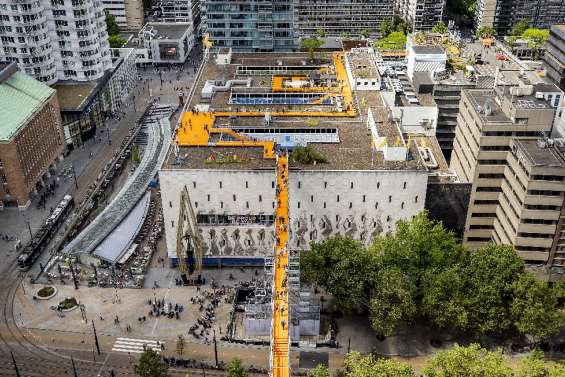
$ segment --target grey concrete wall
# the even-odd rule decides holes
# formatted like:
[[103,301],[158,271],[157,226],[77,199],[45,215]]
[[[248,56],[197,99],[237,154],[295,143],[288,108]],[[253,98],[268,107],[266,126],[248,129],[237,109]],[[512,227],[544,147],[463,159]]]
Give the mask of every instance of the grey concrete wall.
[[430,183],[427,190],[425,206],[429,213],[429,217],[435,220],[442,221],[445,227],[456,232],[457,236],[462,238],[464,229],[471,191],[472,183]]

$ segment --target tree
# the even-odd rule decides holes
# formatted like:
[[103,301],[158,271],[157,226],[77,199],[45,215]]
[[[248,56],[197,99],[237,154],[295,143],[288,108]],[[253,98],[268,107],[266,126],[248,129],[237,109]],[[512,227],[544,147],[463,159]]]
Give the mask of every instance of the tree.
[[370,306],[371,316],[371,324],[374,330],[380,335],[389,336],[393,334],[400,323],[410,321],[416,316],[417,308],[413,297],[415,290],[412,281],[399,270],[395,268],[386,269],[379,273],[372,293]]
[[466,17],[470,20],[474,19],[476,11],[476,6],[477,0],[447,0],[447,7],[451,12],[453,14],[458,15],[462,15]]
[[298,146],[293,149],[292,157],[294,161],[300,163],[305,164],[324,163],[328,160],[324,156],[313,147],[310,145],[305,146]]
[[302,40],[302,47],[307,49],[308,53],[309,60],[313,60],[314,58],[314,52],[317,48],[318,49],[324,45],[324,41],[320,39],[316,38],[306,38]]
[[482,377],[486,376],[493,377],[512,377],[512,370],[506,364],[503,355],[501,351],[492,352],[482,348],[477,344],[471,344],[469,347],[457,346],[448,350],[440,351],[434,355],[432,359],[427,363],[424,369],[424,375],[427,377]]
[[369,277],[375,273],[370,266],[371,261],[368,255],[359,243],[351,238],[342,236],[333,236],[320,243],[311,244],[310,250],[301,254],[301,277],[305,282],[321,286],[333,295],[341,309],[348,312],[358,310],[361,301],[366,301],[368,289]]
[[534,57],[536,60],[539,56],[541,47],[545,44],[549,36],[549,30],[545,29],[529,28],[523,32],[522,37],[524,39],[528,42],[528,47],[534,50]]
[[127,40],[118,35],[109,35],[108,40],[109,43],[111,48],[121,48],[127,41]]
[[162,361],[160,356],[157,352],[150,348],[147,348],[142,354],[138,362],[134,367],[134,370],[137,375],[141,377],[167,377],[169,376],[167,371],[168,369],[167,365]]
[[528,23],[523,20],[519,20],[514,26],[511,31],[510,34],[510,36],[520,36],[529,28]]
[[185,340],[182,334],[179,334],[177,338],[176,346],[176,350],[177,354],[182,356],[184,350],[185,344]]
[[308,370],[307,375],[307,377],[330,377],[330,374],[327,366],[323,364],[318,364],[315,368]]
[[438,269],[453,265],[458,261],[464,250],[453,232],[448,230],[439,222],[431,220],[427,217],[427,212],[423,211],[409,220],[399,220],[397,224],[395,233],[388,233],[384,236],[377,236],[370,247],[372,253],[382,259],[383,267],[394,266],[409,275],[418,286],[425,269]]
[[447,27],[443,21],[439,21],[433,26],[432,31],[434,33],[442,34],[446,34],[448,32],[448,28]]
[[365,28],[360,31],[360,35],[365,38],[369,38],[369,37],[371,34],[371,29]]
[[565,364],[553,362],[544,362],[543,353],[539,349],[535,349],[528,357],[523,359],[520,363],[516,377],[560,377],[565,376]]
[[533,336],[539,340],[549,338],[557,333],[564,323],[564,317],[558,306],[557,292],[545,282],[538,281],[531,273],[525,273],[513,284],[514,298],[511,307],[511,311],[516,328],[523,334],[528,334]]
[[481,28],[480,26],[476,32],[477,39],[478,38],[488,38],[496,36],[496,32],[494,28],[487,26],[482,26]]
[[341,37],[339,38],[345,39],[349,38],[349,33],[347,32],[341,32],[339,36]]
[[423,315],[427,317],[433,324],[441,328],[448,328],[458,330],[468,329],[468,315],[463,298],[465,294],[465,283],[460,266],[457,264],[440,271],[427,270],[425,274],[421,309]]
[[247,373],[244,368],[240,359],[236,357],[231,360],[227,367],[227,377],[248,377]]
[[345,377],[415,377],[414,371],[412,370],[411,366],[405,363],[399,362],[389,359],[377,359],[371,355],[367,356],[362,356],[356,352],[350,352],[346,357],[344,362],[345,370]]
[[509,36],[506,41],[510,49],[513,51],[517,40],[518,40],[518,37],[513,35],[511,36]]
[[120,30],[115,18],[115,16],[110,13],[110,12],[106,10],[105,13],[105,18],[107,30],[107,32],[109,36],[118,35]]
[[382,37],[386,37],[391,34],[394,30],[394,27],[391,21],[387,20],[380,22],[379,28],[381,36]]
[[489,334],[499,334],[509,328],[512,324],[512,319],[510,307],[513,299],[513,284],[524,271],[524,262],[516,253],[511,246],[489,244],[467,254],[460,262],[462,276],[466,279],[464,283],[465,290],[461,296],[462,304],[466,309],[469,330],[478,335]]
[[326,31],[322,28],[320,28],[316,30],[316,34],[318,38],[324,38],[326,35]]
[[406,44],[406,36],[403,32],[399,31],[394,31],[386,37],[381,38],[374,43],[374,47],[386,50],[401,50],[405,48]]

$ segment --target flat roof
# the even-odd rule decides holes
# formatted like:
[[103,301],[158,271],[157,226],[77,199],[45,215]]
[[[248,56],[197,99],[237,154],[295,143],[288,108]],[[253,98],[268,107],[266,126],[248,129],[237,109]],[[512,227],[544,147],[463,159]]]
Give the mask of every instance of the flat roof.
[[[0,83],[0,140],[9,140],[40,110],[54,93],[53,89],[32,77],[25,74],[19,71],[16,71]],[[7,64],[4,68],[9,67]]]
[[413,45],[412,48],[416,54],[434,54],[441,55],[445,54],[445,51],[441,48],[437,46],[417,45]]
[[526,158],[528,159],[531,165],[536,166],[559,167],[565,167],[565,159],[562,151],[560,151],[556,148],[550,145],[544,140],[533,140],[513,139],[513,142],[517,149],[521,150]]
[[87,104],[87,100],[94,95],[99,82],[97,81],[93,81],[89,82],[60,82],[53,86],[53,87],[57,92],[60,108],[64,111],[80,111],[81,108]]
[[479,106],[484,107],[485,103],[489,105],[491,109],[490,115],[487,115],[483,112],[479,112],[479,116],[486,121],[489,122],[512,123],[511,121],[496,102],[491,90],[477,89],[464,89],[473,104],[474,109],[478,109]]
[[[275,95],[285,96],[284,92],[272,92],[272,74],[254,71],[252,67],[270,67],[276,70],[288,67],[307,67],[312,72],[334,73],[339,80],[347,79],[341,56],[328,53],[318,53],[314,68],[307,64],[308,58],[307,53],[233,53],[231,64],[219,66],[212,57],[205,62],[199,78],[194,84],[194,94],[187,103],[187,110],[202,108],[206,105],[215,114],[232,114],[231,116],[221,115],[210,118],[211,126],[206,128],[210,135],[205,135],[198,146],[180,146],[178,156],[171,149],[163,166],[164,169],[216,169],[229,170],[274,169],[276,160],[264,157],[264,148],[251,144],[247,146],[218,145],[218,141],[233,140],[233,135],[221,130],[254,128],[262,131],[270,137],[274,134],[281,140],[287,135],[308,134],[317,140],[307,139],[308,145],[327,159],[327,163],[303,164],[293,161],[290,169],[315,170],[426,170],[414,145],[407,146],[412,157],[404,161],[385,161],[383,153],[375,151],[366,124],[367,107],[360,110],[354,115],[338,108],[338,103],[346,97],[356,97],[359,104],[363,97],[369,106],[384,108],[378,91],[356,91],[347,95],[346,85],[311,91],[287,93],[288,97],[299,101],[282,104],[247,102],[243,104],[229,104],[232,93],[270,96]],[[233,79],[242,80],[228,89],[215,92],[211,99],[202,97],[202,90],[207,80],[219,80],[225,83]],[[337,135],[332,133],[332,141],[316,135],[311,135],[312,130],[329,129],[335,129]],[[193,132],[190,124],[184,123],[183,135]],[[264,115],[265,111],[272,115],[267,125]],[[240,82],[250,79],[250,88]],[[320,103],[324,98],[331,98],[332,102]],[[244,113],[259,114],[252,116],[237,115]],[[242,72],[243,67],[249,68],[246,74]],[[310,102],[309,96],[319,96]]]
[[191,26],[192,24],[187,22],[183,23],[157,23],[151,22],[146,24],[146,26],[152,26],[156,33],[156,38],[163,37],[170,39],[177,40],[181,38]]
[[375,78],[379,77],[378,71],[375,65],[371,54],[367,52],[363,51],[352,51],[347,55],[353,76],[356,78],[361,78],[365,79],[370,78]]

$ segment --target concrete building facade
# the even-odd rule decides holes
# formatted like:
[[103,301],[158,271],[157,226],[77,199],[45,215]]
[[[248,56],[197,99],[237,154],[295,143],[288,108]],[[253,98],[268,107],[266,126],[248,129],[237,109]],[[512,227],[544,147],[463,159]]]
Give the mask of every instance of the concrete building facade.
[[472,182],[472,188],[464,235],[464,243],[473,248],[478,247],[493,240],[494,224],[505,175],[506,160],[512,138],[536,139],[551,132],[555,110],[542,96],[534,95],[534,86],[506,87],[496,87],[494,93],[490,90],[472,89],[463,91],[459,110],[458,121],[451,159],[451,167],[457,174],[462,182]]
[[280,1],[268,0],[259,2],[248,0],[236,2],[229,1],[203,0],[202,5],[202,17],[205,31],[213,43],[213,48],[231,48],[235,52],[270,52],[274,51],[289,52],[294,50],[295,44],[293,28],[294,12],[294,0],[284,0]]
[[56,94],[54,90],[19,71],[15,63],[9,64],[0,63],[0,112],[2,119],[0,126],[0,210],[6,206],[16,206],[24,210],[30,203],[29,195],[43,184],[43,177],[48,178],[50,174],[49,168],[60,158],[65,149],[58,103]]
[[320,1],[304,0],[298,0],[294,2],[294,27],[296,31],[297,37],[308,36],[315,36],[318,29],[324,30],[327,36],[340,36],[345,34],[351,36],[356,37],[365,29],[369,30],[371,35],[377,35],[379,32],[380,23],[384,21],[392,21],[394,10],[394,0],[366,0],[358,1],[324,0]]
[[430,31],[436,23],[442,20],[444,8],[445,8],[445,0],[397,0],[395,5],[396,13],[408,23],[413,32],[426,31]]
[[530,26],[540,28],[548,29],[554,24],[564,23],[565,17],[565,3],[561,0],[478,0],[477,5],[475,21],[476,27],[489,26],[494,28],[499,36],[508,35],[515,24],[521,20],[526,21]]
[[[331,236],[340,234],[351,236],[366,245],[377,235],[395,230],[396,221],[414,216],[424,208],[427,180],[426,171],[306,171],[289,173],[290,188],[291,234],[289,246],[297,250],[308,250],[311,242],[319,242]],[[210,263],[214,263],[218,259],[234,258],[240,262],[246,259],[261,259],[272,254],[274,243],[274,222],[273,209],[275,204],[274,171],[191,170],[163,169],[159,172],[168,250],[176,250],[176,225],[179,214],[179,193],[185,185],[189,188],[200,231],[205,242],[204,252]]]
[[114,16],[118,25],[120,28],[133,31],[140,30],[144,22],[144,6],[142,0],[102,0],[104,9]]
[[543,59],[548,79],[549,77],[561,90],[565,90],[565,25],[551,25],[550,34],[546,44],[546,50]]
[[565,267],[565,139],[555,140],[548,139],[528,140],[512,139],[503,177],[492,235],[494,242],[512,245],[521,257],[531,263],[544,264],[550,267]]
[[48,84],[53,84],[58,80],[67,80],[88,81],[100,78],[111,66],[110,51],[106,29],[104,11],[101,0],[37,0],[23,1],[15,3],[7,0],[1,0],[0,5],[0,60],[16,62],[24,72]]

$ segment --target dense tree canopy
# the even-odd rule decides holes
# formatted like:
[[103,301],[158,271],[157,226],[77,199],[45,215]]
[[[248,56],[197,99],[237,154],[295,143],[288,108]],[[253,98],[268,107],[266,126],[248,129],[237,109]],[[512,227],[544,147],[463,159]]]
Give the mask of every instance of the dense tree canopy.
[[308,370],[307,375],[307,377],[330,377],[330,374],[327,366],[323,364],[318,364],[315,368]]
[[545,283],[537,280],[530,274],[522,274],[519,278],[513,285],[514,297],[511,307],[511,312],[514,319],[516,328],[522,333],[531,335],[539,339],[546,339],[556,334],[564,324],[564,313],[559,307],[557,293],[558,286],[552,287]]
[[352,352],[347,355],[344,362],[345,370],[345,377],[415,377],[414,371],[412,369],[408,364],[388,359],[378,359],[370,355],[368,356],[362,356],[356,352]]
[[348,311],[358,310],[360,303],[366,300],[368,289],[368,283],[374,270],[372,270],[369,256],[359,243],[347,237],[336,236],[318,244],[312,244],[310,252],[304,253],[301,257],[301,265],[302,277],[304,281],[315,284],[324,288],[333,294],[341,309]]
[[141,377],[169,377],[167,372],[168,368],[166,364],[161,360],[161,356],[157,352],[150,348],[147,348],[143,353],[140,358],[138,362],[134,367],[134,370],[137,375]]
[[482,348],[477,344],[473,344],[468,347],[456,346],[448,350],[438,352],[426,365],[424,371],[424,375],[429,377],[511,377],[512,373],[505,361],[501,351],[492,352]]
[[510,33],[511,36],[521,36],[528,28],[528,23],[522,20],[519,20],[513,27]]
[[542,352],[536,349],[532,353],[531,355],[521,361],[516,377],[560,377],[565,376],[565,363],[548,362],[544,362]]
[[333,295],[339,308],[345,311],[365,310],[369,312],[372,326],[377,333],[386,336],[394,334],[400,325],[419,319],[424,319],[436,326],[476,337],[497,335],[513,329],[543,339],[553,335],[564,323],[562,301],[565,291],[562,285],[551,286],[526,274],[524,263],[510,246],[489,244],[477,250],[469,251],[460,244],[454,234],[446,229],[440,223],[430,220],[424,212],[408,220],[398,221],[395,233],[378,236],[367,249],[348,237],[336,236],[311,246],[311,251],[301,254],[302,280],[324,288]]

